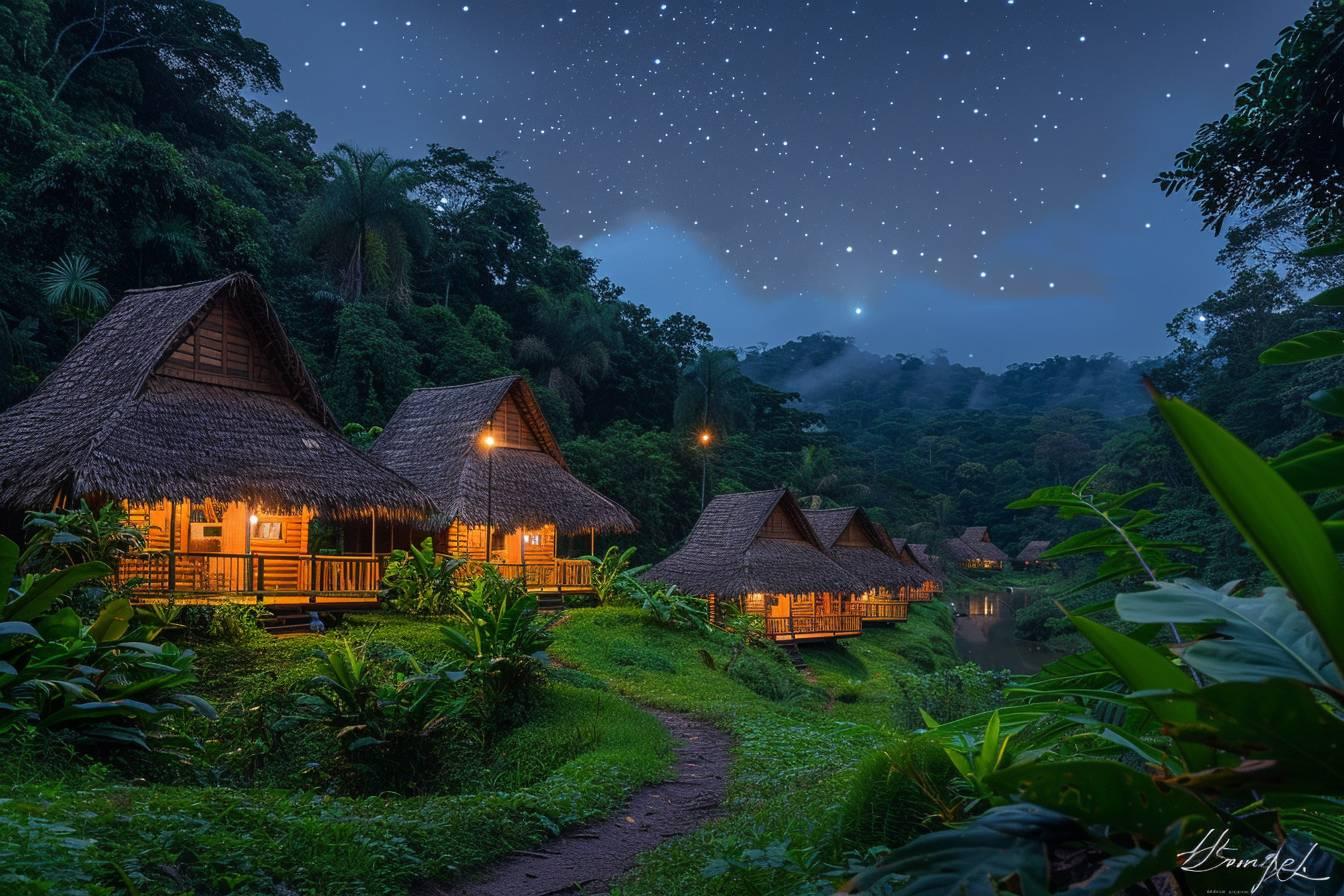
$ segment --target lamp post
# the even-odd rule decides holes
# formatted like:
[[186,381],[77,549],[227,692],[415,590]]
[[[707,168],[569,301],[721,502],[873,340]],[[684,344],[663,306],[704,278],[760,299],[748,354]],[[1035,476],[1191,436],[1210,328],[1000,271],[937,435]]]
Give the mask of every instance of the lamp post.
[[706,502],[707,462],[709,446],[711,439],[711,435],[708,430],[704,430],[699,434],[699,439],[702,450],[702,473],[701,496],[701,510],[704,510]]
[[493,468],[493,449],[495,445],[495,440],[492,433],[487,433],[482,440],[487,455],[487,497],[485,562],[489,563],[492,558],[492,490]]

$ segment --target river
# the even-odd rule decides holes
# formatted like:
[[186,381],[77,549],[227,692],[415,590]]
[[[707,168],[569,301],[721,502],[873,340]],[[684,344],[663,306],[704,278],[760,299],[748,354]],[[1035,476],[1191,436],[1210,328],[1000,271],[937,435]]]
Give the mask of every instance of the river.
[[1006,592],[974,592],[951,595],[951,602],[957,613],[955,624],[955,647],[960,657],[988,669],[1006,669],[1015,673],[1034,673],[1047,663],[1064,654],[1041,643],[1017,639],[1014,634],[1015,613],[1033,599],[1028,591]]

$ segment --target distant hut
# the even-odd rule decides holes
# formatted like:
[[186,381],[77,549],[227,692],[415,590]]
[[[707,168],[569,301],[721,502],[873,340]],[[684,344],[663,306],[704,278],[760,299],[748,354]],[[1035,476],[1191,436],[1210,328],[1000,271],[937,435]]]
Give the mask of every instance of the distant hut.
[[823,547],[834,561],[853,575],[866,590],[860,592],[858,606],[864,621],[884,622],[905,621],[908,616],[908,594],[918,581],[912,570],[901,563],[889,538],[858,506],[833,509],[804,510],[804,515],[815,531]]
[[1044,540],[1032,540],[1027,543],[1019,553],[1012,563],[1016,569],[1031,569],[1054,568],[1054,560],[1042,559],[1041,555],[1050,547],[1051,542]]
[[[887,537],[896,557],[907,569],[911,583],[909,589],[903,592],[901,598],[913,602],[923,602],[930,601],[934,595],[942,592],[942,582],[940,573],[935,571],[933,561],[928,556],[924,545],[913,545],[903,538],[892,538],[883,530],[883,535]],[[921,550],[916,554],[916,547]]]
[[[591,591],[591,563],[562,557],[556,542],[563,536],[581,536],[583,551],[591,550],[595,533],[627,533],[635,530],[637,522],[626,509],[573,476],[530,386],[518,376],[509,376],[476,383],[416,390],[402,402],[372,448],[373,457],[429,493],[440,511],[429,528],[439,552],[469,559],[468,573],[490,561],[508,578],[523,578],[531,590],[547,595]],[[404,540],[417,540],[425,533],[404,534]]]
[[857,607],[857,595],[866,588],[830,557],[793,496],[785,489],[716,496],[704,509],[682,548],[646,572],[645,579],[675,584],[685,592],[707,598],[714,620],[721,620],[727,603],[764,618],[768,636],[784,642],[841,638],[861,634],[862,619]]
[[258,283],[245,273],[216,280],[128,292],[28,399],[0,415],[0,505],[12,512],[111,501],[126,503],[133,521],[147,528],[147,554],[123,560],[116,572],[119,580],[142,579],[136,593],[141,599],[254,600],[269,604],[347,603],[376,600],[382,577],[382,558],[369,555],[316,555],[309,552],[308,525],[313,516],[387,520],[420,518],[432,512],[431,500],[416,487],[348,444]]
[[963,569],[972,570],[1002,570],[1010,561],[1010,557],[992,543],[987,527],[967,527],[960,537],[946,540],[943,545],[944,555]]

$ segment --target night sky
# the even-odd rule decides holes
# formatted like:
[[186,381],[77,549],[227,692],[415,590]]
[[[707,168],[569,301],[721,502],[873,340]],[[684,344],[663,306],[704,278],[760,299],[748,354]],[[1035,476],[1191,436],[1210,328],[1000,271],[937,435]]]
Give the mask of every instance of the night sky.
[[250,35],[268,43],[283,65],[285,91],[266,102],[294,110],[317,127],[322,149],[342,141],[414,158],[431,142],[459,146],[479,155],[501,152],[506,173],[535,187],[553,238],[603,260],[602,271],[660,314],[687,310],[712,324],[718,343],[745,347],[827,330],[881,353],[947,351],[952,359],[994,368],[1060,353],[1153,355],[1168,349],[1162,325],[1180,308],[1198,302],[1227,279],[1212,261],[1218,247],[1187,199],[1164,197],[1151,181],[1204,123],[1231,109],[1233,90],[1272,49],[1278,30],[1306,11],[1307,0],[1112,0],[938,0],[849,3],[468,0],[459,3],[262,0],[225,0]]

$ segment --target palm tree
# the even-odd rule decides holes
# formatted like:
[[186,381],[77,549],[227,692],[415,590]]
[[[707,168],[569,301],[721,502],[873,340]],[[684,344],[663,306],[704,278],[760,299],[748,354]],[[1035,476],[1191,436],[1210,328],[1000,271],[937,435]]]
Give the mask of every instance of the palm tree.
[[584,393],[597,386],[610,370],[612,356],[608,347],[614,339],[609,316],[604,309],[586,297],[574,296],[568,301],[555,301],[545,295],[534,315],[538,331],[514,342],[514,350],[520,362],[539,373],[546,386],[566,401],[576,413],[583,413]]
[[674,404],[674,425],[683,430],[698,426],[704,430],[714,430],[717,438],[732,430],[749,426],[752,412],[751,381],[741,371],[736,353],[732,350],[709,347],[703,347],[695,358],[684,370],[682,384]]
[[800,503],[808,509],[821,509],[828,499],[837,503],[847,500],[855,500],[869,493],[869,487],[856,480],[857,471],[836,466],[829,449],[810,444],[801,449],[799,463],[791,475],[789,486],[796,494]]
[[86,320],[92,321],[100,310],[109,304],[109,294],[97,279],[101,272],[86,255],[64,254],[44,270],[40,277],[41,286],[47,302],[72,319],[75,324],[75,340],[79,341],[81,334],[81,324]]
[[299,223],[300,242],[310,251],[320,251],[326,258],[339,282],[341,295],[347,301],[359,301],[367,291],[386,290],[389,296],[405,300],[413,251],[428,245],[429,229],[426,209],[411,197],[422,179],[414,162],[392,159],[383,151],[362,150],[340,143],[326,156],[335,173],[316,200],[308,207]]

